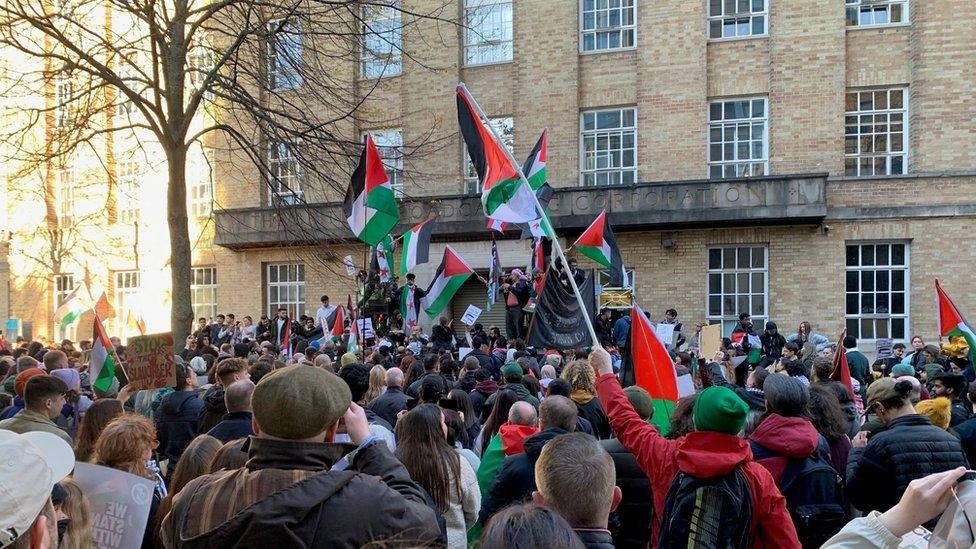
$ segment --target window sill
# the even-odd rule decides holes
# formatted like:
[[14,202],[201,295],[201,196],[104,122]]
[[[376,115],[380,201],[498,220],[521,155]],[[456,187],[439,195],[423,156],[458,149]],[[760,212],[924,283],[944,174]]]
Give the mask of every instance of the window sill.
[[584,56],[621,52],[636,51],[637,45],[629,47],[614,48],[608,49],[592,50],[586,51],[580,50],[579,55],[586,55]]
[[378,76],[372,76],[360,75],[360,82],[365,82],[391,79],[399,77],[403,75],[402,69],[401,72],[394,74],[386,74]]
[[911,26],[911,22],[906,22],[902,23],[897,23],[873,25],[858,25],[854,26],[848,25],[845,26],[846,31],[873,30],[881,30],[891,28],[902,28]]
[[743,36],[730,37],[714,38],[708,38],[706,42],[710,44],[717,43],[734,42],[752,40],[765,39],[770,37],[768,31],[767,33],[755,35]]
[[461,68],[463,69],[498,66],[503,65],[509,65],[514,63],[514,60],[510,59],[510,60],[488,62],[482,63],[463,64]]

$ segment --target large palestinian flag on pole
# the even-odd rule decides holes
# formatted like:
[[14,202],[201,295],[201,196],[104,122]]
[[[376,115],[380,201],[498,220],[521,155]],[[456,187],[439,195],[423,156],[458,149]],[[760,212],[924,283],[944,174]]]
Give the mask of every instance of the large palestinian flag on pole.
[[611,277],[610,286],[629,287],[629,280],[623,264],[621,255],[610,226],[606,218],[606,213],[604,210],[573,244],[579,252],[597,263],[609,269]]
[[434,217],[432,216],[416,225],[406,232],[403,236],[400,270],[400,276],[404,276],[418,265],[427,263],[429,259],[429,249]]
[[435,276],[423,299],[421,304],[427,314],[433,318],[440,314],[463,284],[474,271],[452,247],[446,245],[442,261],[436,272]]
[[349,226],[356,238],[372,246],[376,246],[395,226],[399,220],[399,213],[393,190],[389,178],[378,151],[371,137],[367,135],[359,164],[353,173],[344,203],[344,212]]
[[113,347],[99,317],[95,314],[93,325],[93,333],[89,367],[92,387],[102,392],[107,392],[111,388],[112,382],[115,378],[115,364]]
[[55,316],[61,327],[62,331],[78,320],[81,315],[90,308],[84,302],[80,294],[80,286],[72,291],[65,299],[55,312]]
[[665,346],[657,337],[653,328],[640,306],[634,305],[631,311],[631,326],[630,337],[631,357],[634,369],[635,383],[650,394],[655,412],[651,421],[661,429],[662,434],[666,434],[670,427],[670,416],[679,397],[677,385],[677,377],[674,364]]
[[536,191],[542,187],[547,181],[547,167],[546,163],[547,153],[547,130],[544,130],[539,139],[527,158],[523,166],[523,173],[526,177],[532,190]]
[[530,188],[522,183],[518,168],[514,164],[505,148],[495,137],[492,131],[480,116],[474,100],[463,86],[458,86],[456,93],[459,126],[470,158],[479,178],[482,188],[482,200],[485,216],[500,221],[519,223],[528,222],[538,217],[535,205],[535,199]]
[[936,278],[935,282],[937,298],[937,324],[940,337],[963,337],[969,345],[969,356],[972,364],[976,364],[976,336],[971,326],[966,320],[958,308],[941,287],[940,281]]

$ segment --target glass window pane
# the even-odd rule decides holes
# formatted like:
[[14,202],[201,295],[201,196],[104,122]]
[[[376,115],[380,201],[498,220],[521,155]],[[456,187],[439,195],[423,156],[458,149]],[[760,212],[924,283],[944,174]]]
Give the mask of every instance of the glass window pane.
[[858,294],[854,293],[846,293],[846,314],[851,315],[855,315],[859,313],[858,300]]
[[722,314],[721,309],[721,296],[717,295],[709,296],[708,302],[709,304],[709,309],[708,314],[717,316]]
[[765,315],[764,300],[762,295],[752,295],[752,305],[751,314],[756,315]]
[[859,277],[857,271],[846,271],[846,292],[857,292],[859,289]]
[[749,248],[737,248],[738,253],[737,268],[743,268],[748,269],[750,264],[751,254]]
[[846,247],[846,266],[859,266],[859,247],[857,246],[851,245]]
[[717,269],[721,268],[721,249],[717,248],[713,248],[709,250],[709,269]]
[[735,256],[736,248],[723,248],[723,268],[734,268],[736,264],[735,261]]

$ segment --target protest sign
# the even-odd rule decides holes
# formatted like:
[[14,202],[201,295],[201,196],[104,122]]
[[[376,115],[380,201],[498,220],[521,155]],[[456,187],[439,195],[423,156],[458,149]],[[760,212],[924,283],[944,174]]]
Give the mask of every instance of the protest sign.
[[126,549],[141,546],[151,505],[155,485],[153,481],[128,473],[107,467],[95,465],[78,461],[75,466],[73,478],[79,485],[89,501],[92,533],[96,545],[101,549]]
[[677,377],[677,387],[680,398],[694,394],[696,391],[691,374],[685,374]]
[[892,357],[892,351],[893,341],[890,337],[885,339],[876,339],[876,345],[877,359],[886,359]]
[[364,317],[356,321],[360,336],[364,340],[369,339],[375,337],[374,329],[371,317]]
[[655,328],[655,332],[659,340],[666,346],[671,346],[673,342],[673,337],[675,326],[674,324],[660,323]]
[[482,309],[472,304],[470,304],[461,318],[461,322],[466,325],[471,326],[475,323],[482,312]]
[[153,389],[165,387],[176,387],[176,375],[173,348],[173,338],[172,333],[163,333],[132,337],[128,339],[126,350],[127,362],[125,368],[128,381],[132,389]]
[[357,269],[350,254],[343,258],[343,262],[346,269],[347,275],[351,277],[356,275]]
[[721,348],[721,324],[714,324],[703,326],[700,333],[700,343],[701,355],[706,361],[710,361],[715,353]]
[[459,361],[463,361],[466,356],[474,349],[470,347],[459,347],[458,350],[458,359]]

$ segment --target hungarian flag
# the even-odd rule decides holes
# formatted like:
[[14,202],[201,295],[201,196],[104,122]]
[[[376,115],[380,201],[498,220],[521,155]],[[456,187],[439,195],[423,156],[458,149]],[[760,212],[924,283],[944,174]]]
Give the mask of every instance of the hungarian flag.
[[631,309],[630,347],[636,385],[640,386],[650,394],[655,412],[651,422],[658,426],[663,435],[670,429],[670,416],[679,397],[677,385],[677,377],[674,364],[666,348],[656,335],[653,327],[641,308],[635,304]]
[[622,261],[622,258],[611,228],[606,218],[606,213],[604,210],[573,244],[580,253],[610,270],[610,286],[621,287],[629,287],[628,277]]
[[473,274],[473,270],[451,246],[446,245],[442,261],[422,301],[422,306],[427,314],[434,319],[448,304],[466,280]]
[[496,140],[493,133],[479,115],[473,99],[463,86],[458,86],[456,92],[459,127],[473,165],[478,175],[482,188],[482,201],[485,215],[500,221],[522,223],[530,221],[538,217],[535,206],[535,199],[530,188],[522,183],[518,167],[514,165],[504,146]]
[[490,229],[491,231],[503,233],[507,229],[508,223],[506,222],[491,218],[488,218],[486,225],[486,228]]
[[523,166],[523,173],[526,177],[529,184],[533,191],[538,191],[548,180],[546,163],[547,153],[547,130],[544,130],[542,134],[532,150],[529,154]]
[[93,333],[89,367],[92,387],[102,392],[107,392],[111,387],[115,374],[116,364],[113,356],[115,352],[99,316],[95,314],[93,324]]
[[411,271],[418,265],[427,263],[429,259],[429,249],[434,217],[432,216],[416,225],[406,232],[403,236],[403,240],[400,269],[400,276],[404,275]]
[[972,364],[976,364],[976,337],[973,330],[960,311],[942,288],[937,278],[935,282],[938,308],[937,323],[940,337],[963,337],[969,345],[969,356]]
[[61,327],[62,331],[77,321],[82,314],[90,308],[83,301],[80,294],[80,287],[73,290],[65,299],[56,311],[55,316]]
[[[842,345],[838,345],[833,356],[833,368],[830,379],[841,382],[845,387],[854,402],[855,394],[854,390],[848,362],[846,356],[846,350]],[[844,329],[837,340],[843,342],[848,330]]]
[[344,210],[347,222],[353,233],[358,239],[372,246],[376,246],[399,223],[399,213],[394,193],[380,155],[371,137],[367,135],[359,163],[352,175],[351,181],[345,197]]

